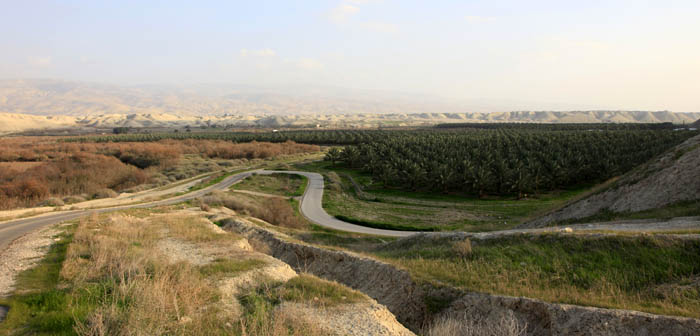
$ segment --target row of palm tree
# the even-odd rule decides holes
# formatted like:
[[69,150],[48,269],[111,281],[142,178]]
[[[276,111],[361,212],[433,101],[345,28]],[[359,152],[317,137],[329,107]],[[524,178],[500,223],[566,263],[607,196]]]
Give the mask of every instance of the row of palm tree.
[[494,130],[478,132],[456,132],[398,133],[380,140],[348,146],[342,150],[336,149],[329,151],[325,159],[370,173],[374,179],[388,187],[396,187],[414,190],[469,193],[481,196],[515,194],[520,195],[570,188],[575,186],[600,182],[623,173],[680,143],[690,135],[678,132],[642,130],[634,131],[549,131]]

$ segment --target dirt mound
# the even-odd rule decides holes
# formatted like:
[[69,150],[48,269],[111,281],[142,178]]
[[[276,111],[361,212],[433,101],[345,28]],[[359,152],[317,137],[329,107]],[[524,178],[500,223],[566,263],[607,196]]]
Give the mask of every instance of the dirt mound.
[[416,335],[397,322],[395,316],[383,306],[375,302],[346,305],[335,307],[316,307],[309,304],[305,304],[285,302],[278,309],[289,312],[293,315],[300,315],[305,316],[318,324],[319,328],[329,335],[348,336],[361,335],[404,336]]
[[583,199],[538,219],[521,225],[520,228],[529,228],[542,227],[554,222],[573,219],[579,219],[595,215],[603,211],[622,212],[634,212],[657,208],[683,201],[688,201],[700,199],[700,136],[695,136],[669,151],[660,157],[636,169],[623,177],[606,190]]

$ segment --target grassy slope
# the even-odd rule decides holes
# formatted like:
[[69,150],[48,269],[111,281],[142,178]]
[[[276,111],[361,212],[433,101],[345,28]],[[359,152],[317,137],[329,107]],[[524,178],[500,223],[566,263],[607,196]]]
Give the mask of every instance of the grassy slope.
[[680,202],[659,208],[635,212],[622,212],[602,211],[595,215],[579,219],[573,219],[555,222],[548,224],[551,226],[579,223],[604,222],[611,221],[632,220],[651,219],[660,221],[667,220],[678,217],[700,216],[700,200],[688,201]]
[[[367,296],[343,286],[307,275],[301,275],[286,283],[266,284],[262,286],[264,293],[257,289],[242,293],[239,298],[245,310],[240,321],[227,315],[219,308],[221,296],[217,288],[218,280],[266,265],[263,261],[238,255],[219,258],[208,264],[197,266],[182,262],[173,264],[167,263],[157,251],[158,242],[165,231],[174,239],[209,248],[226,246],[241,237],[230,233],[220,234],[211,230],[201,218],[163,216],[151,217],[152,212],[145,209],[136,209],[113,214],[96,216],[69,227],[38,265],[20,275],[18,289],[11,298],[0,300],[0,304],[10,306],[10,311],[6,320],[0,324],[0,334],[74,335],[81,331],[86,333],[97,332],[95,322],[101,321],[101,330],[107,334],[148,332],[169,334],[256,335],[321,335],[320,331],[301,316],[292,315],[278,316],[274,314],[276,304],[286,301],[307,303],[326,307],[367,301]],[[182,323],[181,316],[192,317],[191,322]]]
[[[337,172],[343,185],[339,188],[331,188],[327,176],[323,202],[324,209],[330,214],[343,220],[363,225],[389,229],[437,231],[459,230],[466,231],[485,231],[509,229],[537,215],[559,206],[587,191],[588,187],[575,190],[541,195],[536,198],[517,200],[513,198],[480,199],[470,196],[398,191],[385,189],[371,183],[370,177],[357,171],[332,167],[328,162],[316,162],[309,164],[299,165],[297,169],[319,172],[326,176],[330,172]],[[348,177],[350,176],[363,187],[363,194],[359,196]]]
[[449,242],[434,242],[379,250],[373,253],[382,259],[407,269],[420,281],[446,284],[471,290],[500,294],[538,298],[546,301],[615,308],[639,310],[653,313],[700,317],[700,264],[697,257],[700,253],[700,242],[651,237],[603,237],[589,238],[554,235],[520,236],[472,242],[472,253],[466,255],[458,253],[458,247]]
[[307,184],[307,179],[303,176],[291,174],[272,174],[270,175],[255,175],[248,178],[235,185],[233,189],[252,191],[288,197],[302,196]]
[[1,304],[9,306],[10,310],[5,321],[0,324],[0,334],[10,334],[13,330],[23,329],[38,335],[71,335],[74,317],[79,319],[84,317],[94,306],[91,296],[91,292],[86,292],[75,298],[69,298],[68,290],[59,288],[61,266],[64,260],[68,246],[72,240],[72,232],[75,227],[71,227],[61,236],[59,241],[52,245],[44,259],[36,266],[19,274],[17,282],[16,294],[10,298],[0,300]]

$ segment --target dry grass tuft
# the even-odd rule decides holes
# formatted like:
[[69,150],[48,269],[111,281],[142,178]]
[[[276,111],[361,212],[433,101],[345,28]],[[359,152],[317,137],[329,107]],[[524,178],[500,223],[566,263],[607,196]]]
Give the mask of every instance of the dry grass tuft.
[[508,310],[508,313],[504,314],[499,318],[480,318],[463,314],[456,314],[440,317],[425,332],[425,336],[522,336],[526,334],[528,324],[519,322],[512,312]]
[[290,228],[303,228],[305,225],[296,214],[289,201],[278,198],[267,198],[259,205],[252,202],[239,195],[234,195],[216,190],[209,195],[202,198],[201,203],[210,206],[223,206],[240,213],[245,214],[262,219],[271,224],[278,226]]
[[[97,309],[88,314],[84,321],[78,321],[76,331],[84,335],[177,334],[196,334],[200,331],[215,332],[225,323],[212,324],[212,313],[217,311],[218,292],[197,268],[188,263],[169,264],[157,251],[155,245],[159,237],[158,226],[143,219],[127,216],[114,216],[104,221],[95,217],[80,222],[60,274],[74,284],[74,296],[79,297],[86,292],[99,298],[101,303]],[[200,240],[205,237],[195,230],[185,232]],[[194,222],[192,227],[202,226]]]
[[472,246],[471,242],[469,238],[466,238],[462,240],[454,243],[453,244],[453,250],[459,257],[463,258],[467,258],[471,257],[472,253]]

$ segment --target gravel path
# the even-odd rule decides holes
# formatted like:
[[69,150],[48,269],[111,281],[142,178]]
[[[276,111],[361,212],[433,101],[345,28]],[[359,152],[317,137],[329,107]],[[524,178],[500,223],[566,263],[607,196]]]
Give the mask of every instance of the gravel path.
[[58,228],[52,226],[23,236],[9,244],[0,254],[0,297],[5,297],[13,291],[15,282],[16,275],[25,270],[30,268],[38,262],[45,254],[54,242],[54,236],[60,232]]

